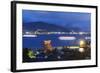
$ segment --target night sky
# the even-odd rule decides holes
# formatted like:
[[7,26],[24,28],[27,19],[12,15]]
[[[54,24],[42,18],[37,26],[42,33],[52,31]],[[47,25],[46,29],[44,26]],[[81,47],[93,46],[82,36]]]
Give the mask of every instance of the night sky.
[[59,26],[68,27],[68,26],[73,27],[77,27],[84,30],[85,31],[90,31],[91,23],[91,19],[90,21],[91,17],[91,14],[89,13],[84,13],[80,12],[82,13],[76,12],[61,12],[47,11],[43,11],[29,10],[23,10],[22,13],[22,17],[23,23],[36,22],[44,22],[57,25]]

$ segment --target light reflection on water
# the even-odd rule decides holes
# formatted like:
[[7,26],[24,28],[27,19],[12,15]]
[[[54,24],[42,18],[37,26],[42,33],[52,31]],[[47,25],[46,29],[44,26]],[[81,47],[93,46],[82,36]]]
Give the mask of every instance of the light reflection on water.
[[[50,40],[53,42],[51,43],[53,47],[62,46],[70,46],[79,45],[79,43],[78,43],[80,39],[90,40],[90,39],[86,39],[87,36],[89,38],[91,36],[87,34],[88,35],[83,35],[73,34],[69,35],[71,34],[67,35],[69,34],[51,34],[49,35],[36,35],[36,37],[23,37],[23,48],[42,48],[43,47],[42,44],[43,46],[43,41],[46,40]],[[71,37],[75,37],[73,38],[75,39],[71,38],[71,40],[62,40],[58,38],[61,37],[61,36],[65,37],[63,36],[67,37],[66,36]],[[73,39],[73,40],[72,41],[72,39]]]

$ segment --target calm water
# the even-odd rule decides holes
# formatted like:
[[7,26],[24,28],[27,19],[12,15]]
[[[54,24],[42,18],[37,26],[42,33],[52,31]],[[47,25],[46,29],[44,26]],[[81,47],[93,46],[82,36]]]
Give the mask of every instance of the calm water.
[[[90,37],[90,35],[86,34],[88,35],[84,34],[86,35],[72,34],[67,35],[69,34],[51,34],[49,35],[37,35],[37,37],[23,37],[23,48],[29,48],[38,49],[43,47],[43,41],[46,40],[50,40],[53,42],[51,43],[53,47],[64,46],[70,46],[73,45],[71,46],[78,45],[79,45],[79,40],[81,39],[85,39],[85,37]],[[66,36],[64,37],[69,36],[73,36],[77,39],[73,40],[61,40],[58,38],[62,36]]]

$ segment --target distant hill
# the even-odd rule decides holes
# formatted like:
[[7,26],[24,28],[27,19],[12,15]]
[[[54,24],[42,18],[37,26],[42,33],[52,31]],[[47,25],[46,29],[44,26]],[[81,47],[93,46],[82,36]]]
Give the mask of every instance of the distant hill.
[[67,26],[69,27],[64,27],[53,24],[48,23],[44,22],[32,22],[28,23],[23,23],[23,30],[26,31],[24,30],[31,31],[36,31],[38,29],[43,30],[49,32],[54,32],[52,31],[57,32],[65,32],[78,31],[81,29],[72,27]]

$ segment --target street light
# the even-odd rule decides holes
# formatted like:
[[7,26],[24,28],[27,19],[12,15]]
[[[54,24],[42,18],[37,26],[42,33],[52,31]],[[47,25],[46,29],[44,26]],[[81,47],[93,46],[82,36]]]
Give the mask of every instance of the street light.
[[79,45],[80,45],[79,52],[81,52],[81,53],[85,51],[84,47],[85,48],[86,47],[86,43],[85,40],[80,40]]
[[80,40],[79,44],[81,48],[82,48],[86,47],[86,43],[85,40]]
[[81,53],[85,51],[84,48],[79,48],[79,52],[81,52]]

